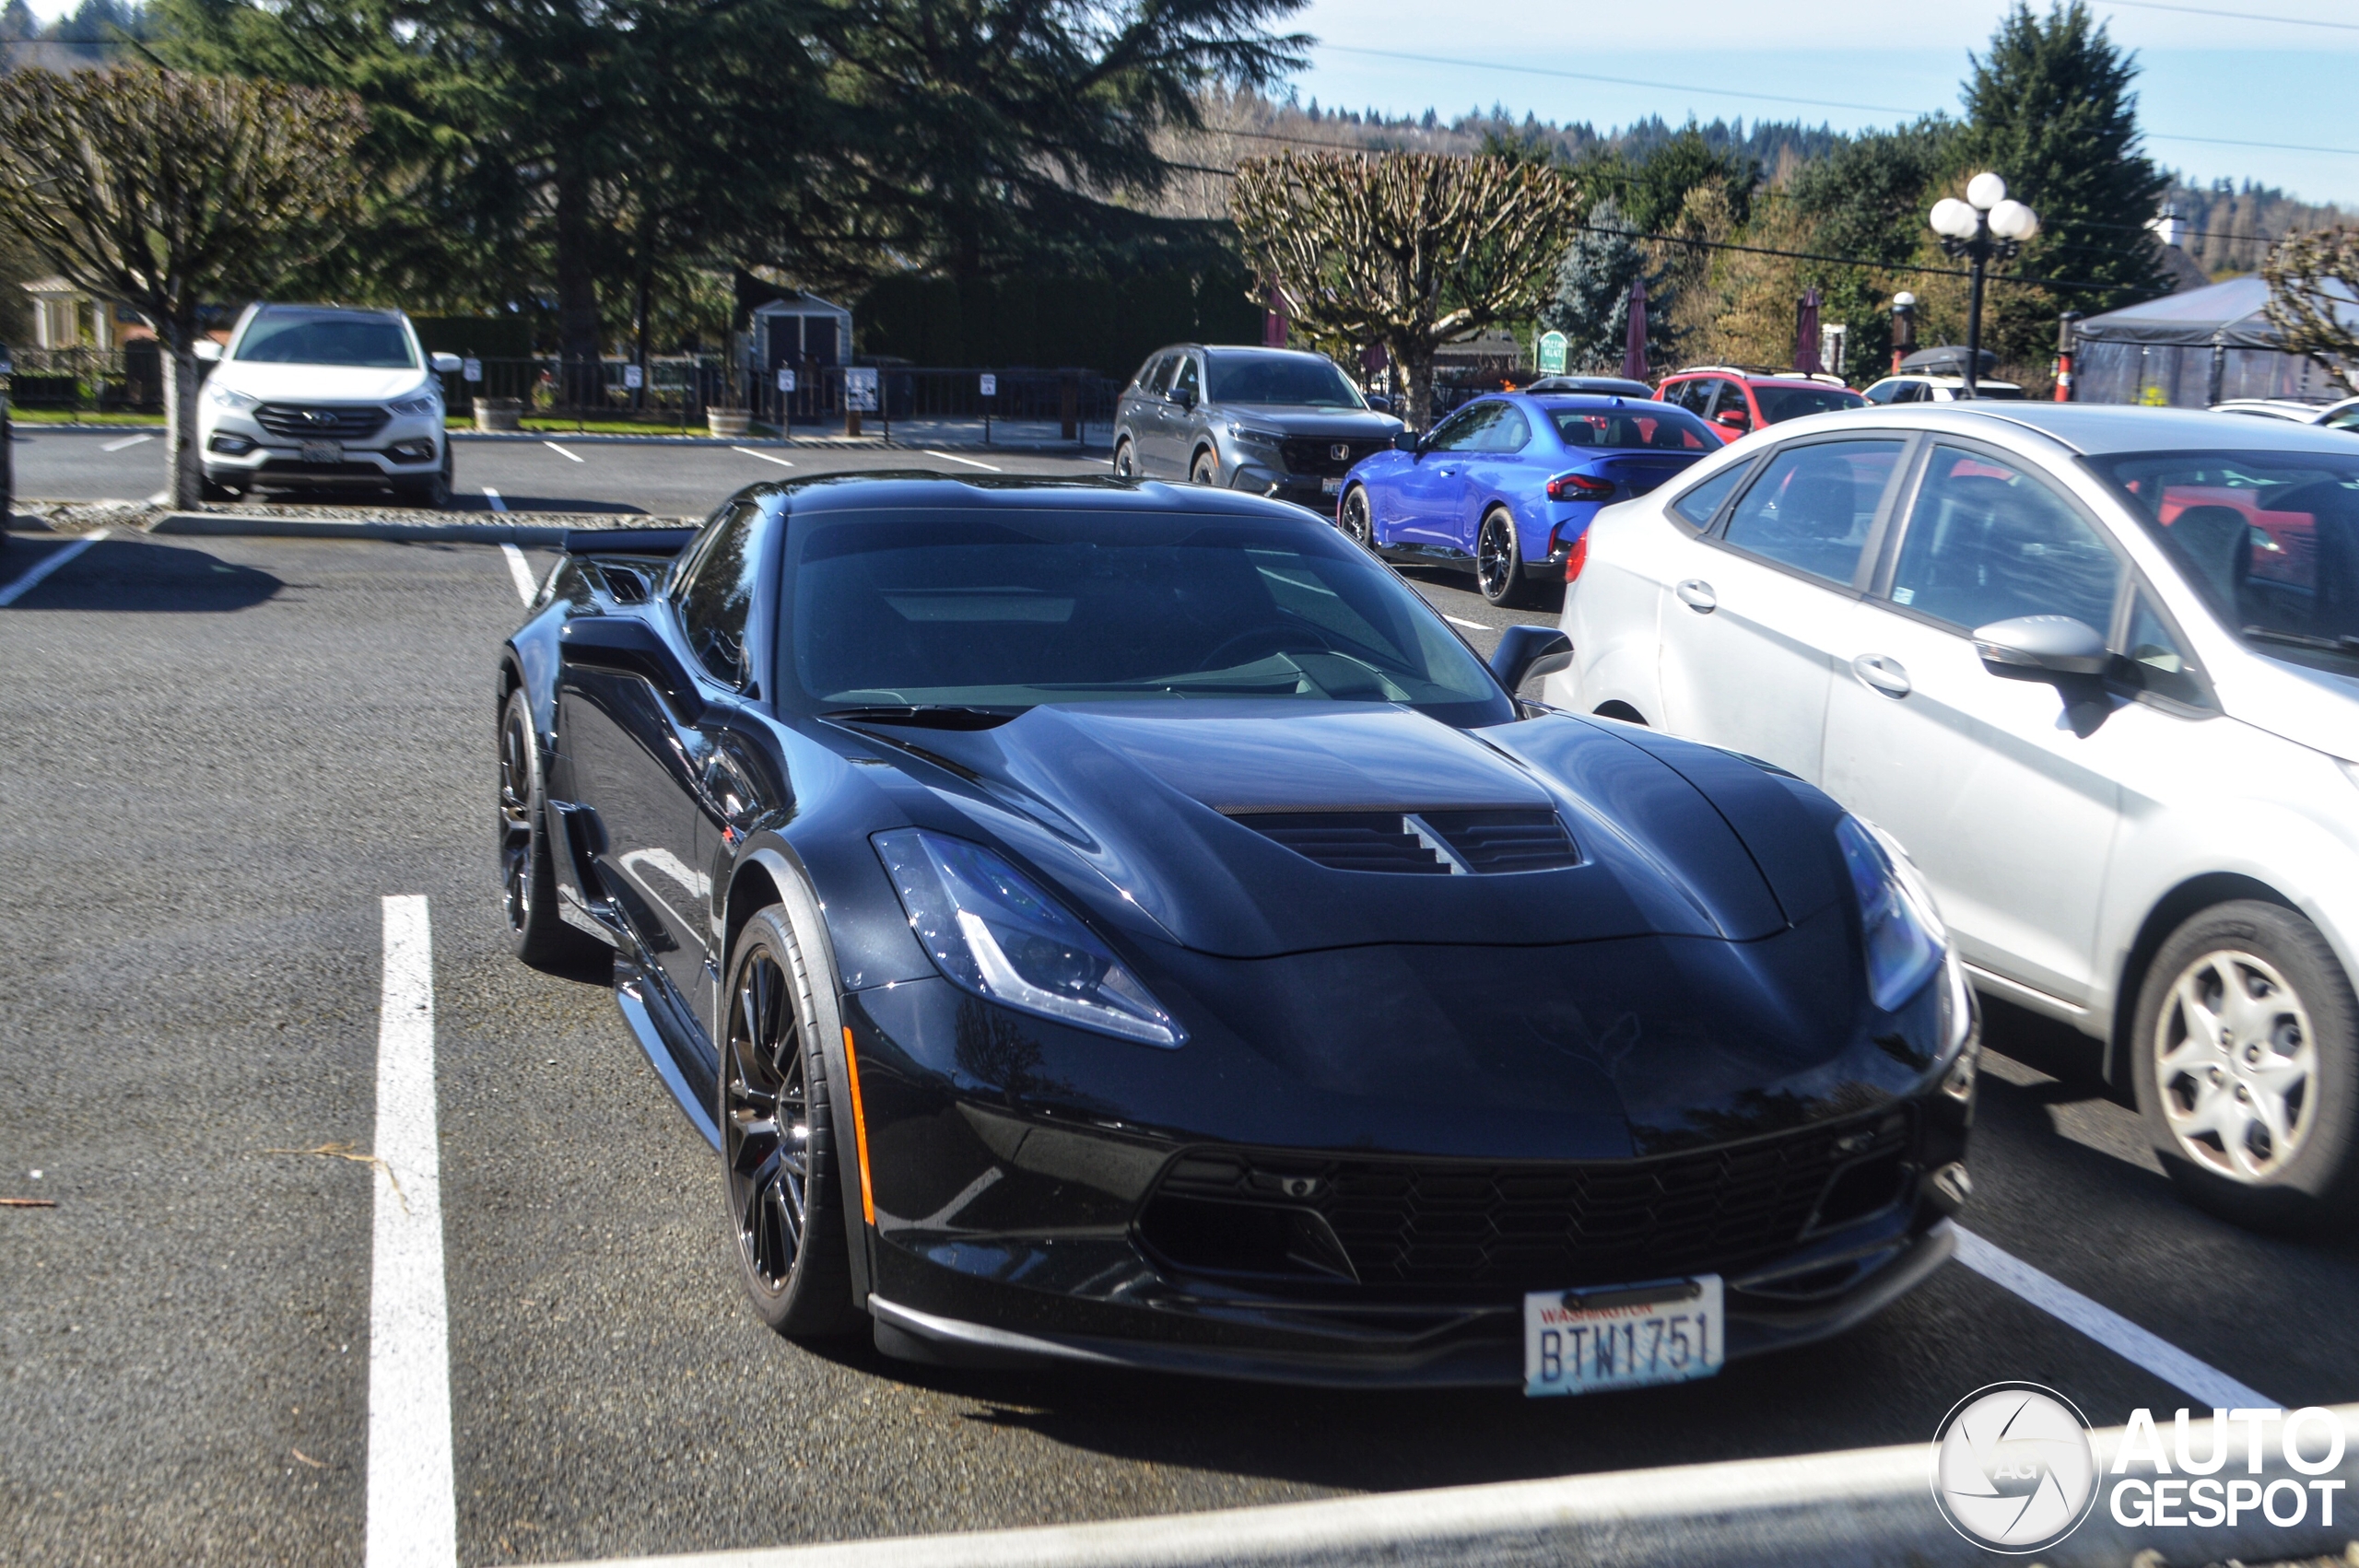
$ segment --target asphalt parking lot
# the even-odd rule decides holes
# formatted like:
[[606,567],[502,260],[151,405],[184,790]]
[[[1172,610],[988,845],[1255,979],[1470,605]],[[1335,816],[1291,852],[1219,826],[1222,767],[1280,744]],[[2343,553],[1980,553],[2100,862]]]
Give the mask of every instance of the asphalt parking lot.
[[[770,1337],[740,1305],[713,1158],[641,1059],[598,976],[542,974],[506,956],[493,854],[492,654],[520,616],[516,582],[499,547],[257,539],[16,537],[0,571],[0,1195],[55,1201],[0,1213],[0,1562],[351,1562],[368,1529],[372,1199],[386,897],[423,895],[428,924],[458,1562],[546,1562],[1130,1516],[1320,1496],[1923,1441],[1962,1394],[1999,1379],[2051,1384],[2099,1422],[2212,1400],[2173,1386],[2130,1325],[2281,1407],[2359,1400],[2348,1304],[2359,1294],[2359,1244],[2259,1238],[2178,1203],[2079,1038],[1994,1007],[1967,1226],[2106,1312],[2068,1324],[2069,1294],[2036,1303],[1957,1263],[1877,1319],[1828,1345],[1735,1364],[1709,1382],[1578,1400],[1528,1401],[1512,1392],[1357,1394],[1086,1373],[951,1373],[889,1363],[863,1343],[805,1348]],[[1419,585],[1486,652],[1503,616],[1444,574]],[[746,477],[712,466],[696,504],[627,503],[696,513]],[[10,587],[63,550],[79,552],[12,600]],[[19,445],[19,493],[41,490]]]

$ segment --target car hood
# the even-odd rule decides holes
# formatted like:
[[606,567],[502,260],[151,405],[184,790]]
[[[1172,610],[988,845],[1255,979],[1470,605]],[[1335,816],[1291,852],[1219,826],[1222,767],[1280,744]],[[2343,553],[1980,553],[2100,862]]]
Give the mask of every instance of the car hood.
[[2359,762],[2359,678],[2261,654],[2258,649],[2236,670],[2219,672],[2218,685],[2224,708],[2234,719],[2282,738],[2347,761]]
[[[1246,959],[1375,943],[1551,944],[1657,933],[1751,941],[1780,930],[1831,903],[1837,873],[1830,813],[1743,760],[1675,742],[1669,760],[1602,726],[1560,716],[1475,731],[1460,731],[1408,708],[1359,703],[1161,702],[1040,707],[990,731],[941,731],[874,724],[860,728],[902,750],[907,771],[968,823],[943,822],[948,831],[981,830],[1023,856],[1110,924],[1202,954]],[[1484,874],[1419,874],[1334,869],[1297,851],[1253,825],[1270,813],[1426,813],[1478,808],[1551,808],[1570,834],[1578,862],[1553,869]]]
[[1326,437],[1355,439],[1387,439],[1404,427],[1399,418],[1369,410],[1319,410],[1289,405],[1226,403],[1206,405],[1205,415],[1208,419],[1234,419],[1290,436]]
[[215,367],[207,381],[267,401],[334,403],[377,403],[416,395],[430,389],[431,380],[422,369],[386,369],[225,360]]

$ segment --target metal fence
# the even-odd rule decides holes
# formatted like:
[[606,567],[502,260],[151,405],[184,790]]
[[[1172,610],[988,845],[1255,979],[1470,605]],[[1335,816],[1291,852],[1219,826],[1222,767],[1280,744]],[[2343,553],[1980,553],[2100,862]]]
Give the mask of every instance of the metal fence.
[[50,349],[21,347],[12,350],[13,373],[9,379],[9,394],[14,404],[24,408],[72,412],[129,412],[160,414],[163,409],[162,356],[152,340],[111,349],[83,347]]

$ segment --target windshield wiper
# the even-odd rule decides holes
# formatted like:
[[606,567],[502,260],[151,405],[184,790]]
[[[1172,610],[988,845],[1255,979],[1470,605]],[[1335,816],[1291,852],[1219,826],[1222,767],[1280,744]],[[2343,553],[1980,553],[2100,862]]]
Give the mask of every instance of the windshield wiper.
[[954,731],[979,731],[998,727],[1020,716],[1021,709],[1013,712],[950,704],[912,704],[856,707],[826,710],[819,716],[843,721],[895,724]]
[[2359,658],[2359,636],[2346,634],[2336,637],[2329,637],[2286,631],[2258,626],[2246,626],[2240,634],[2250,639]]

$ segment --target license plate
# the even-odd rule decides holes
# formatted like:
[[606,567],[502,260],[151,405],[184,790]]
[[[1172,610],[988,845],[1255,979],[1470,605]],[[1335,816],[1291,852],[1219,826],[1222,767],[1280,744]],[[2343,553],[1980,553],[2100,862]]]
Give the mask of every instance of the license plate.
[[1341,481],[1340,476],[1326,476],[1321,478],[1320,486],[1323,494],[1334,494],[1339,491]]
[[300,461],[309,463],[340,463],[343,460],[343,449],[339,441],[302,441],[299,448]]
[[1725,1351],[1721,1278],[1708,1276],[1643,1284],[1527,1293],[1524,1302],[1526,1392],[1529,1397],[1578,1394],[1694,1380],[1715,1375],[1723,1364]]

